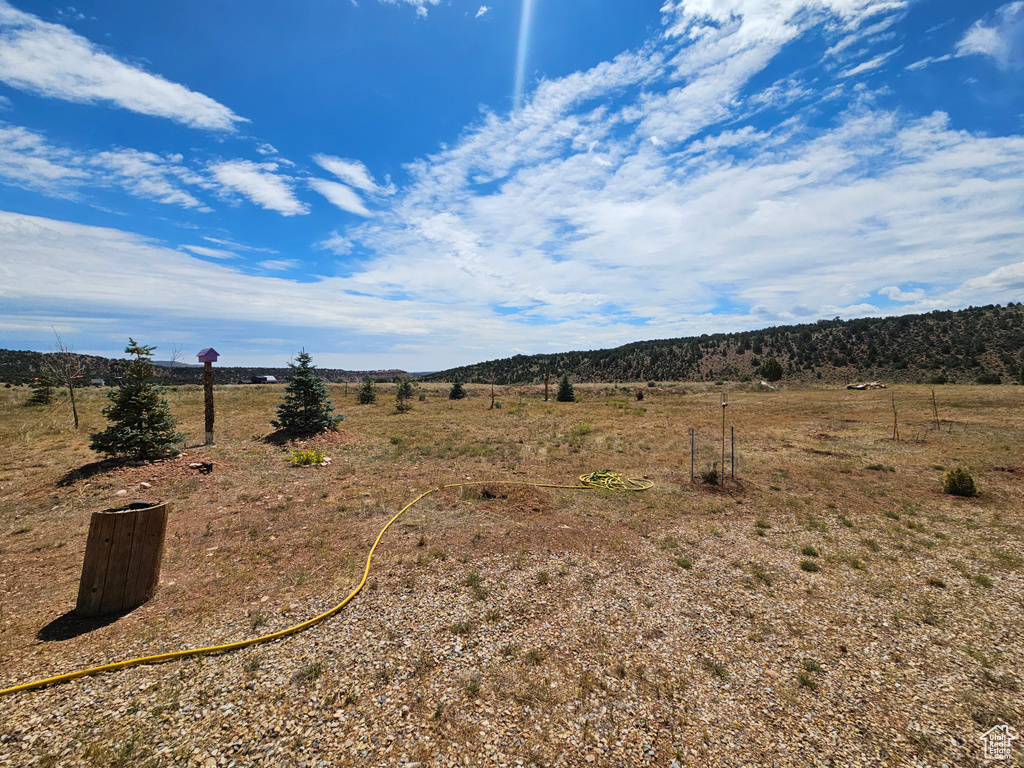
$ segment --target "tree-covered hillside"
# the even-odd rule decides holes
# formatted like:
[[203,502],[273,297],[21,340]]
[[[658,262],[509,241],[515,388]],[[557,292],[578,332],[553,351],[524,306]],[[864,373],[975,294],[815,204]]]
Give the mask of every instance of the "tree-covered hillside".
[[512,384],[542,381],[546,373],[553,382],[566,372],[576,381],[706,380],[760,378],[763,364],[773,357],[781,364],[784,379],[836,383],[872,379],[891,382],[1024,383],[1024,303],[1007,304],[895,317],[822,320],[812,324],[774,327],[738,333],[637,342],[612,349],[514,357],[465,366],[421,377],[428,381],[460,380]]
[[[33,380],[43,369],[44,361],[49,354],[31,351],[0,350],[0,382],[23,384]],[[258,376],[271,375],[282,381],[287,379],[291,374],[289,367],[238,367],[220,366],[213,364],[214,382],[220,384],[237,383]],[[87,385],[91,379],[102,378],[110,385],[116,376],[122,376],[129,361],[88,355],[76,355],[83,363],[82,384]],[[401,370],[357,371],[317,368],[317,375],[329,382],[353,382],[362,380],[366,375],[391,382],[397,375],[408,379],[411,375]],[[202,384],[203,368],[195,365],[185,366],[178,362],[173,367],[161,365],[156,366],[156,375],[162,384]]]

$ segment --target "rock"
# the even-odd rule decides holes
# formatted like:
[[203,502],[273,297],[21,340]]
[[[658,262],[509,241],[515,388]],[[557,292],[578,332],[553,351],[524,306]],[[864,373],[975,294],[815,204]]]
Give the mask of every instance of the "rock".
[[123,489],[120,489],[114,493],[115,498],[116,497],[122,497],[127,495],[127,490]]

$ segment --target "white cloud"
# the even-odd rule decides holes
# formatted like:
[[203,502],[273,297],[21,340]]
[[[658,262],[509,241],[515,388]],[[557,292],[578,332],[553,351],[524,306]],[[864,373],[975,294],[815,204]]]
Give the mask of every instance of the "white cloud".
[[323,168],[337,177],[347,185],[374,195],[393,195],[395,191],[393,184],[378,185],[365,165],[359,161],[323,154],[313,155],[313,160]]
[[80,167],[80,161],[72,152],[56,148],[49,144],[42,135],[20,127],[0,124],[0,178],[22,187],[60,196],[71,196],[78,185],[91,175]]
[[309,185],[322,195],[330,202],[337,207],[348,212],[365,217],[371,216],[371,212],[365,207],[361,198],[349,187],[337,182],[313,178],[308,180]]
[[995,13],[989,25],[983,19],[975,22],[956,46],[956,55],[961,56],[975,54],[992,57],[1001,69],[1024,69],[1024,2],[1018,1],[1002,5]]
[[422,18],[426,18],[428,14],[428,7],[438,5],[441,0],[379,0],[379,2],[386,4],[395,5],[406,4],[415,8],[418,16]]
[[0,80],[15,88],[46,97],[85,103],[107,103],[142,114],[170,119],[192,127],[231,132],[237,123],[246,121],[229,109],[209,97],[128,64],[104,52],[85,38],[60,25],[45,22],[0,0]]
[[185,208],[195,208],[206,211],[211,210],[183,188],[180,184],[203,185],[204,181],[200,176],[184,167],[180,155],[164,156],[132,149],[122,149],[113,151],[101,152],[88,161],[108,174],[113,174],[125,189],[140,197],[152,199],[165,204],[179,205]]
[[284,260],[267,260],[259,262],[257,266],[269,271],[286,271],[294,269],[301,265],[300,261],[293,259],[288,259]]
[[335,231],[330,234],[330,236],[315,244],[318,249],[331,251],[337,255],[345,255],[351,252],[353,245],[352,241]]
[[893,56],[900,51],[900,47],[876,56],[869,60],[861,63],[846,70],[841,73],[840,77],[846,78],[877,69],[881,67]]
[[221,249],[215,249],[203,246],[188,245],[184,245],[183,248],[188,251],[197,255],[223,260],[238,259],[238,254]]
[[51,144],[43,135],[21,127],[0,125],[0,180],[57,197],[76,197],[83,186],[98,188],[119,187],[137,197],[204,211],[210,210],[185,188],[204,187],[208,184],[201,176],[185,166],[180,155],[163,155],[124,148],[89,154]]
[[271,248],[252,246],[238,243],[234,241],[224,238],[218,238],[210,236],[202,236],[204,240],[234,251],[276,253],[277,251]]
[[904,302],[919,301],[925,298],[926,295],[924,290],[919,289],[911,291],[904,291],[896,286],[887,286],[876,290],[879,295],[887,296],[893,301]]
[[479,18],[483,16],[491,10],[487,5],[481,5],[475,15],[475,18]]
[[259,163],[243,160],[234,160],[211,165],[210,170],[214,177],[223,187],[240,193],[265,209],[276,211],[286,216],[303,215],[309,212],[308,206],[297,199],[290,185],[291,178],[277,173],[278,164],[274,162]]

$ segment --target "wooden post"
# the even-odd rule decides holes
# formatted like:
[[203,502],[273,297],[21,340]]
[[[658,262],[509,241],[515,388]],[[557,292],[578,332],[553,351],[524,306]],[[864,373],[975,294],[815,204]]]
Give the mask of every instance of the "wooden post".
[[730,428],[731,444],[730,448],[731,466],[731,477],[734,481],[735,477],[735,433],[734,428],[732,425]]
[[695,441],[695,437],[694,428],[690,428],[689,432],[690,440],[691,465],[690,468],[690,479],[691,485],[694,481],[694,467],[695,459],[694,455]]
[[208,361],[204,363],[204,374],[203,378],[204,382],[205,410],[205,445],[211,445],[214,441],[214,413],[213,384],[212,363]]
[[936,431],[941,429],[939,420],[937,412],[937,406],[934,389],[932,389],[931,394],[932,394],[933,408],[933,412]]
[[544,401],[547,402],[548,400],[548,395],[549,375],[545,372],[544,383]]
[[135,503],[125,508],[92,513],[76,608],[76,614],[87,617],[124,612],[136,607],[152,597],[158,584],[162,558],[167,515],[172,503],[164,502],[159,504]]
[[722,410],[722,445],[721,478],[721,484],[724,485],[725,471],[725,416],[727,404],[727,398],[725,393],[723,393],[721,402]]
[[891,395],[892,401],[893,419],[894,417],[892,440],[895,441],[900,441],[900,438],[898,426],[898,416],[896,407],[895,402],[895,398],[894,394]]
[[205,348],[197,354],[198,360],[204,364],[204,373],[205,417],[205,445],[211,445],[214,441],[213,433],[214,429],[213,375],[212,370],[212,363],[217,361],[219,355],[214,348]]

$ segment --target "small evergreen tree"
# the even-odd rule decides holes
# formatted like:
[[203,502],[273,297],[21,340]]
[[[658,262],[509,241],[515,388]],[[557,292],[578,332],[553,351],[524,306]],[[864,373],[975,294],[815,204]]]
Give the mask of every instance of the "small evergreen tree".
[[125,352],[136,357],[128,365],[123,386],[112,390],[107,394],[112,403],[103,409],[104,416],[113,423],[101,432],[90,435],[90,446],[92,450],[114,457],[147,460],[181,453],[176,445],[184,436],[174,431],[175,425],[162,389],[152,381],[154,371],[151,359],[155,347],[139,345],[131,337]]
[[290,433],[300,435],[309,435],[336,428],[342,417],[332,415],[333,409],[326,385],[315,373],[316,366],[312,365],[310,355],[303,349],[297,357],[298,364],[289,362],[292,376],[285,390],[285,398],[277,407],[277,419],[270,422],[274,427]]
[[39,376],[29,383],[32,394],[25,404],[28,406],[41,405],[48,405],[52,403],[54,399],[54,392],[55,382],[47,373],[41,372]]
[[377,395],[373,378],[367,375],[358,393],[357,398],[359,404],[371,404],[375,403]]
[[400,377],[396,377],[397,388],[396,391],[396,413],[406,413],[412,409],[412,405],[408,401],[413,397],[413,388],[410,381],[404,380]]
[[463,384],[460,379],[456,378],[453,382],[447,398],[453,400],[457,400],[465,398],[467,394]]
[[563,376],[559,384],[558,391],[556,395],[556,401],[561,402],[574,402],[575,400],[574,388],[570,381],[567,373],[563,375]]

